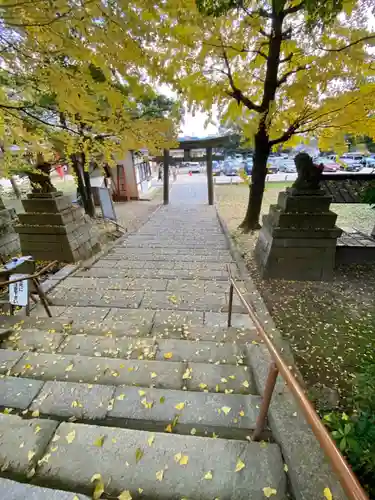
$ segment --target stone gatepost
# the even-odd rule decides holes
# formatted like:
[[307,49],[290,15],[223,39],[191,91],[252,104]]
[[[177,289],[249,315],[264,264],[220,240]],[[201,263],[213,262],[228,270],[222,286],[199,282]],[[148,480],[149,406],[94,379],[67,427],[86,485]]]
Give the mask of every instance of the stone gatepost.
[[18,235],[15,231],[13,227],[13,219],[16,218],[14,210],[6,208],[0,196],[0,254],[4,261],[8,258],[20,252],[20,241]]
[[57,260],[63,262],[75,262],[88,258],[100,249],[97,235],[92,226],[90,218],[86,216],[81,208],[73,205],[69,196],[57,191],[45,193],[32,193],[27,195],[27,199],[21,200],[26,213],[19,214],[20,224],[15,226],[15,230],[19,235],[23,255],[31,255],[38,260]]
[[[333,276],[337,239],[343,232],[335,224],[338,215],[329,210],[332,198],[319,188],[321,173],[317,173],[319,167],[313,165],[310,157],[302,152],[295,160],[299,176],[292,188],[288,188],[279,194],[277,205],[271,205],[269,214],[263,216],[263,226],[260,231],[255,250],[255,258],[263,278],[271,278],[291,280],[331,280]],[[299,163],[303,155],[302,168]],[[310,158],[306,168],[306,157]],[[317,169],[315,173],[311,168]]]

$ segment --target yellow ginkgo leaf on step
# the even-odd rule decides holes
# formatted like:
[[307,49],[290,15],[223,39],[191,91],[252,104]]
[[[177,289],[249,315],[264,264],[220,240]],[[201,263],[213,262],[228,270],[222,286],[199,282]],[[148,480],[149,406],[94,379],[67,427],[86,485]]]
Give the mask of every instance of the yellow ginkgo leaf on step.
[[171,359],[173,357],[173,353],[172,352],[168,352],[164,354],[164,358],[167,359]]
[[182,377],[184,380],[189,379],[191,379],[192,368],[187,368]]
[[206,389],[208,387],[207,384],[204,383],[200,383],[199,386],[202,390]]
[[227,383],[228,381],[226,378],[222,377],[221,380],[222,383]]
[[178,463],[181,459],[182,457],[182,453],[178,453],[174,456],[174,460]]
[[35,456],[35,452],[31,450],[31,451],[28,452],[28,461],[31,461],[34,456]]
[[36,410],[32,412],[31,416],[35,418],[39,417],[40,415],[40,411],[38,410]]
[[246,387],[244,388],[249,388],[249,383],[246,379],[242,384],[242,386]]
[[285,463],[283,468],[285,472],[288,472],[289,468],[288,470],[288,465],[286,464]]
[[148,439],[147,441],[149,446],[153,446],[152,445],[155,439],[155,435],[153,433]]
[[187,465],[189,460],[189,457],[187,455],[183,455],[180,460],[179,463],[181,465]]
[[269,498],[274,495],[277,495],[277,490],[273,488],[269,487],[264,487],[263,490],[264,496],[267,498]]
[[156,479],[161,482],[163,479],[164,474],[164,470],[159,470],[161,471],[156,472]]
[[125,394],[120,394],[116,399],[120,401],[124,400],[125,396]]
[[72,363],[70,364],[66,367],[65,372],[69,372],[73,369],[74,365]]
[[146,398],[144,398],[141,400],[141,404],[147,409],[151,409],[153,406],[153,401],[148,402]]
[[105,436],[101,436],[95,441],[94,442],[94,446],[101,447],[102,447],[104,442]]
[[204,475],[204,479],[208,480],[212,480],[213,476],[211,471],[209,471]]
[[185,403],[184,402],[180,402],[182,403],[177,403],[179,404],[175,405],[175,407],[177,410],[181,410],[184,409],[185,405]]
[[150,374],[151,378],[156,378],[157,376],[158,375],[154,372],[153,372]]
[[66,439],[69,444],[70,444],[74,441],[76,433],[75,434],[75,430],[72,430],[71,432],[67,434]]
[[172,425],[170,424],[168,424],[165,429],[166,432],[172,433]]
[[132,500],[132,497],[129,490],[124,490],[118,497],[117,496],[118,500]]
[[141,448],[137,448],[136,451],[135,455],[136,459],[136,463],[138,463],[140,461],[144,454],[143,450]]
[[174,295],[172,295],[168,297],[169,301],[174,304],[176,304],[178,302],[178,298]]
[[139,390],[138,393],[140,396],[143,396],[147,393],[143,390]]
[[326,487],[323,492],[324,496],[327,500],[333,500],[333,498],[330,488]]
[[244,468],[245,468],[245,465],[239,457],[237,460],[237,463],[235,468],[235,472],[239,472],[240,471]]
[[228,415],[231,410],[231,408],[226,406],[222,407],[221,409],[225,415]]
[[104,492],[104,483],[100,474],[98,473],[97,473],[92,476],[91,481],[91,482],[96,484],[95,485],[94,491],[92,497],[93,500],[99,500]]

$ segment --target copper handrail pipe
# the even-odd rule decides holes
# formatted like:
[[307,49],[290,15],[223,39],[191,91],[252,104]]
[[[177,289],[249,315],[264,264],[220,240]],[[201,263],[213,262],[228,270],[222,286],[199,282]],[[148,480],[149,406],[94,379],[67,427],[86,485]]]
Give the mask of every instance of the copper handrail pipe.
[[58,261],[56,260],[51,262],[39,271],[38,272],[31,275],[25,275],[24,277],[16,279],[17,280],[11,280],[3,282],[0,282],[0,287],[6,285],[23,281],[26,279],[32,279],[37,278],[43,273],[47,270],[54,265],[58,263]]
[[[252,306],[248,303],[236,284],[231,274],[230,268],[228,265],[229,280],[231,289],[230,294],[235,291],[246,309],[257,330],[257,334],[261,337],[268,349],[279,372],[284,379],[304,414],[314,433],[337,475],[344,490],[350,500],[369,500],[369,498],[356,477],[335,444],[312,405],[304,393],[302,388],[292,373],[262,326],[253,310]],[[228,312],[228,320],[231,316],[231,309]],[[233,297],[229,299],[231,306]],[[270,401],[269,396],[268,406]]]

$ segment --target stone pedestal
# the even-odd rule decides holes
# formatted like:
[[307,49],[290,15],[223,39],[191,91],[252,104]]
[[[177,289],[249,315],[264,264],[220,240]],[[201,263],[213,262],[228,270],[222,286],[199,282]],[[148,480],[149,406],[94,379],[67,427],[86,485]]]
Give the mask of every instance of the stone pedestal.
[[14,227],[19,236],[23,255],[31,255],[38,260],[57,260],[63,262],[75,262],[88,258],[99,250],[100,246],[96,234],[93,229],[90,219],[86,216],[81,208],[73,205],[69,196],[64,195],[60,192],[44,193],[29,194],[26,199],[22,200],[23,206],[26,213],[19,214],[20,224]]
[[277,205],[271,205],[269,214],[263,216],[263,226],[259,234],[255,250],[255,258],[263,278],[271,278],[293,280],[328,280],[332,279],[335,260],[336,242],[342,231],[334,225],[338,216],[328,209],[332,198],[319,189],[302,191],[293,188],[289,188],[284,192],[279,193]]

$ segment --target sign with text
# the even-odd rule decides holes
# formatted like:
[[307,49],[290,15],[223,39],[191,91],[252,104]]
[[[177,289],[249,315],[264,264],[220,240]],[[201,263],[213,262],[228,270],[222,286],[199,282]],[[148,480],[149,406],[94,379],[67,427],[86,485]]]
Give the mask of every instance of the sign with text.
[[26,278],[21,281],[14,283],[9,283],[9,300],[10,304],[17,306],[28,306],[28,275],[20,274],[14,274],[10,276],[10,280],[14,280],[22,278]]

